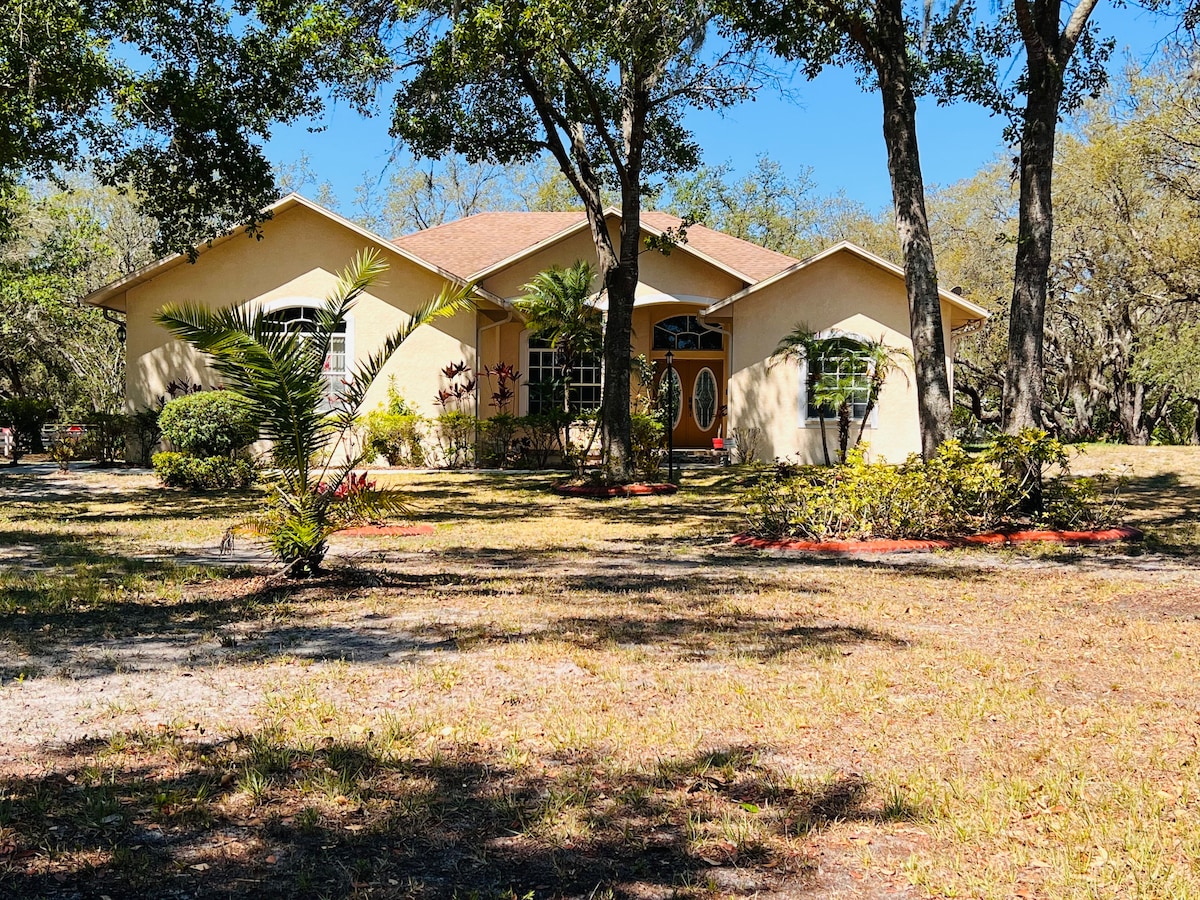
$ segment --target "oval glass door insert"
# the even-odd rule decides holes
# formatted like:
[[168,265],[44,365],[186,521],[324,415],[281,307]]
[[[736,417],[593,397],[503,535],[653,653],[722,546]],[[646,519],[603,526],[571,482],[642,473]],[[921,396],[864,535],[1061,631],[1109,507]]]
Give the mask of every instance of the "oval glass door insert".
[[718,389],[715,376],[711,368],[705,367],[698,372],[694,383],[692,408],[695,421],[701,431],[706,432],[711,429],[716,418]]
[[[682,414],[682,387],[680,377],[677,370],[673,367],[664,372],[660,379],[659,389],[660,409],[669,402],[667,394],[669,390],[673,398],[673,410],[672,430],[678,427]],[[670,385],[666,384],[669,375],[671,381]]]

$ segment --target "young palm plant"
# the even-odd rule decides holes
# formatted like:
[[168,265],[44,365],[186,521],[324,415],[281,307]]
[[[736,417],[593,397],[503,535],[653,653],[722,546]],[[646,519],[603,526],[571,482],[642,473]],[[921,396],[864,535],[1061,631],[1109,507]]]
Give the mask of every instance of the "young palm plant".
[[818,362],[828,347],[829,339],[821,337],[803,324],[799,324],[780,340],[772,356],[772,360],[781,360],[802,364],[807,363],[806,371],[806,396],[812,399],[816,408],[821,437],[821,442],[825,464],[831,466],[826,430],[825,417],[826,404],[817,400],[817,393],[820,380],[820,371]]
[[864,411],[860,421],[856,443],[860,443],[870,416],[877,405],[885,382],[893,371],[906,372],[901,365],[901,360],[913,361],[912,353],[905,349],[886,345],[881,338],[877,340],[869,340],[862,345],[860,356],[866,364],[869,376],[868,391]]
[[334,335],[340,332],[357,299],[387,270],[387,264],[376,251],[363,251],[344,269],[333,292],[316,312],[314,328],[300,333],[274,322],[260,309],[233,307],[214,310],[192,303],[169,304],[160,311],[155,320],[176,336],[209,355],[212,367],[223,376],[226,387],[244,396],[262,421],[262,436],[270,441],[274,472],[271,499],[265,512],[240,528],[264,537],[290,576],[304,576],[320,571],[330,535],[344,527],[408,511],[400,494],[370,489],[363,477],[353,475],[367,454],[353,450],[348,438],[368,388],[397,349],[420,326],[470,307],[471,286],[447,288],[422,306],[371,355],[361,361],[332,398],[325,368]]
[[564,390],[563,410],[569,410],[570,383],[575,369],[586,355],[598,355],[602,352],[603,332],[601,311],[595,305],[592,287],[596,274],[594,267],[581,259],[568,268],[552,267],[539,273],[522,288],[526,294],[514,303],[525,316],[530,330],[536,337],[546,340],[555,351],[562,365],[561,375]]
[[[877,405],[886,379],[895,371],[903,371],[899,361],[912,358],[908,351],[885,344],[883,340],[859,340],[837,335],[821,336],[804,325],[799,325],[781,339],[772,358],[806,364],[807,396],[816,410],[821,432],[821,440],[826,465],[831,465],[825,427],[826,410],[834,410],[838,420],[838,449],[840,461],[845,461],[848,450],[854,403],[865,399],[864,408],[859,424],[856,443],[861,442],[871,414]],[[853,374],[849,375],[822,371],[821,360],[844,355],[853,352],[855,363],[868,377],[865,397]]]

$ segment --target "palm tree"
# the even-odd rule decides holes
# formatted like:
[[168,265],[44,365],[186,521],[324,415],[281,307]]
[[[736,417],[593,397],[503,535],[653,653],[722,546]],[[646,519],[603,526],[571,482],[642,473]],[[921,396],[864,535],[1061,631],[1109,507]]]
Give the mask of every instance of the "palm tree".
[[570,387],[574,370],[585,356],[597,356],[602,352],[603,342],[602,314],[596,305],[592,287],[596,274],[595,267],[581,259],[566,269],[554,266],[539,273],[522,288],[525,293],[514,305],[526,318],[527,325],[534,336],[547,341],[562,362],[561,378],[563,383],[563,411],[570,411]]
[[821,337],[815,332],[803,324],[797,324],[794,329],[780,340],[770,359],[806,364],[806,395],[815,406],[820,427],[822,449],[826,466],[832,465],[827,442],[825,419],[826,403],[818,401],[817,391],[820,380],[820,372],[819,361],[828,349],[829,339]]
[[867,422],[878,401],[887,378],[894,371],[905,372],[899,363],[902,359],[911,362],[913,358],[911,352],[902,348],[886,345],[882,337],[877,340],[869,340],[861,344],[860,355],[868,367],[869,379],[868,392],[864,412],[861,418],[856,443],[861,443]]
[[[365,452],[349,452],[347,439],[368,388],[400,345],[421,325],[472,306],[469,296],[473,286],[447,288],[416,311],[408,322],[386,337],[377,351],[361,361],[331,403],[325,368],[333,336],[341,330],[357,298],[387,270],[387,264],[376,251],[360,252],[339,277],[335,290],[317,311],[314,328],[303,333],[280,326],[261,311],[238,306],[214,310],[193,303],[167,304],[155,318],[158,323],[187,343],[209,355],[212,367],[223,376],[226,386],[246,398],[262,423],[262,436],[271,441],[271,455],[275,470],[272,498],[265,513],[241,527],[265,537],[290,576],[319,572],[332,532],[379,516],[406,512],[402,499],[393,492],[374,492],[354,470],[365,460]],[[340,462],[335,461],[340,446],[344,455]]]
[[840,464],[845,464],[849,447],[849,437],[853,415],[853,404],[862,395],[851,376],[835,373],[827,373],[820,376],[816,384],[813,401],[819,408],[835,409],[838,423],[838,459]]

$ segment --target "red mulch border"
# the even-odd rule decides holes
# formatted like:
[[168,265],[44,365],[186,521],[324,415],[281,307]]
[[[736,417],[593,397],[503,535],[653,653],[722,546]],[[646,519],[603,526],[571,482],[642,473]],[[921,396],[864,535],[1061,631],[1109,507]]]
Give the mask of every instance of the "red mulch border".
[[638,484],[606,486],[592,485],[554,485],[553,490],[558,494],[568,496],[579,496],[604,499],[629,496],[648,496],[674,494],[678,489],[677,485],[669,483],[640,483]]
[[433,526],[425,524],[412,526],[390,525],[370,525],[347,528],[336,532],[337,535],[354,537],[363,536],[381,536],[385,535],[400,536],[432,535],[435,531]]
[[1118,527],[1103,530],[1085,531],[1051,531],[1029,530],[968,535],[960,538],[908,540],[884,539],[825,541],[819,542],[799,540],[775,540],[755,537],[745,533],[737,534],[730,540],[735,544],[760,549],[775,549],[822,553],[850,554],[861,553],[887,553],[911,551],[926,551],[974,546],[1000,546],[1019,543],[1040,542],[1056,542],[1071,545],[1108,543],[1141,540],[1144,534],[1138,529],[1130,527]]

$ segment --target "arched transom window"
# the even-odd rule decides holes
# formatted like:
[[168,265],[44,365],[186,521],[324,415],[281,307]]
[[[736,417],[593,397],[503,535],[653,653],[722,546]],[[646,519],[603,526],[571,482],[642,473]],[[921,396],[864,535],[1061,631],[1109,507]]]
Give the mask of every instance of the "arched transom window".
[[662,320],[654,326],[652,350],[685,351],[689,350],[718,351],[723,350],[723,336],[721,332],[710,329],[701,324],[695,316],[681,315]]
[[[327,385],[327,398],[331,403],[344,392],[349,374],[349,345],[347,324],[343,321],[331,338],[329,350],[324,363],[324,375]],[[304,337],[314,333],[317,321],[317,307],[296,305],[271,310],[265,314],[264,321],[269,325],[274,325],[282,332],[291,332]]]

